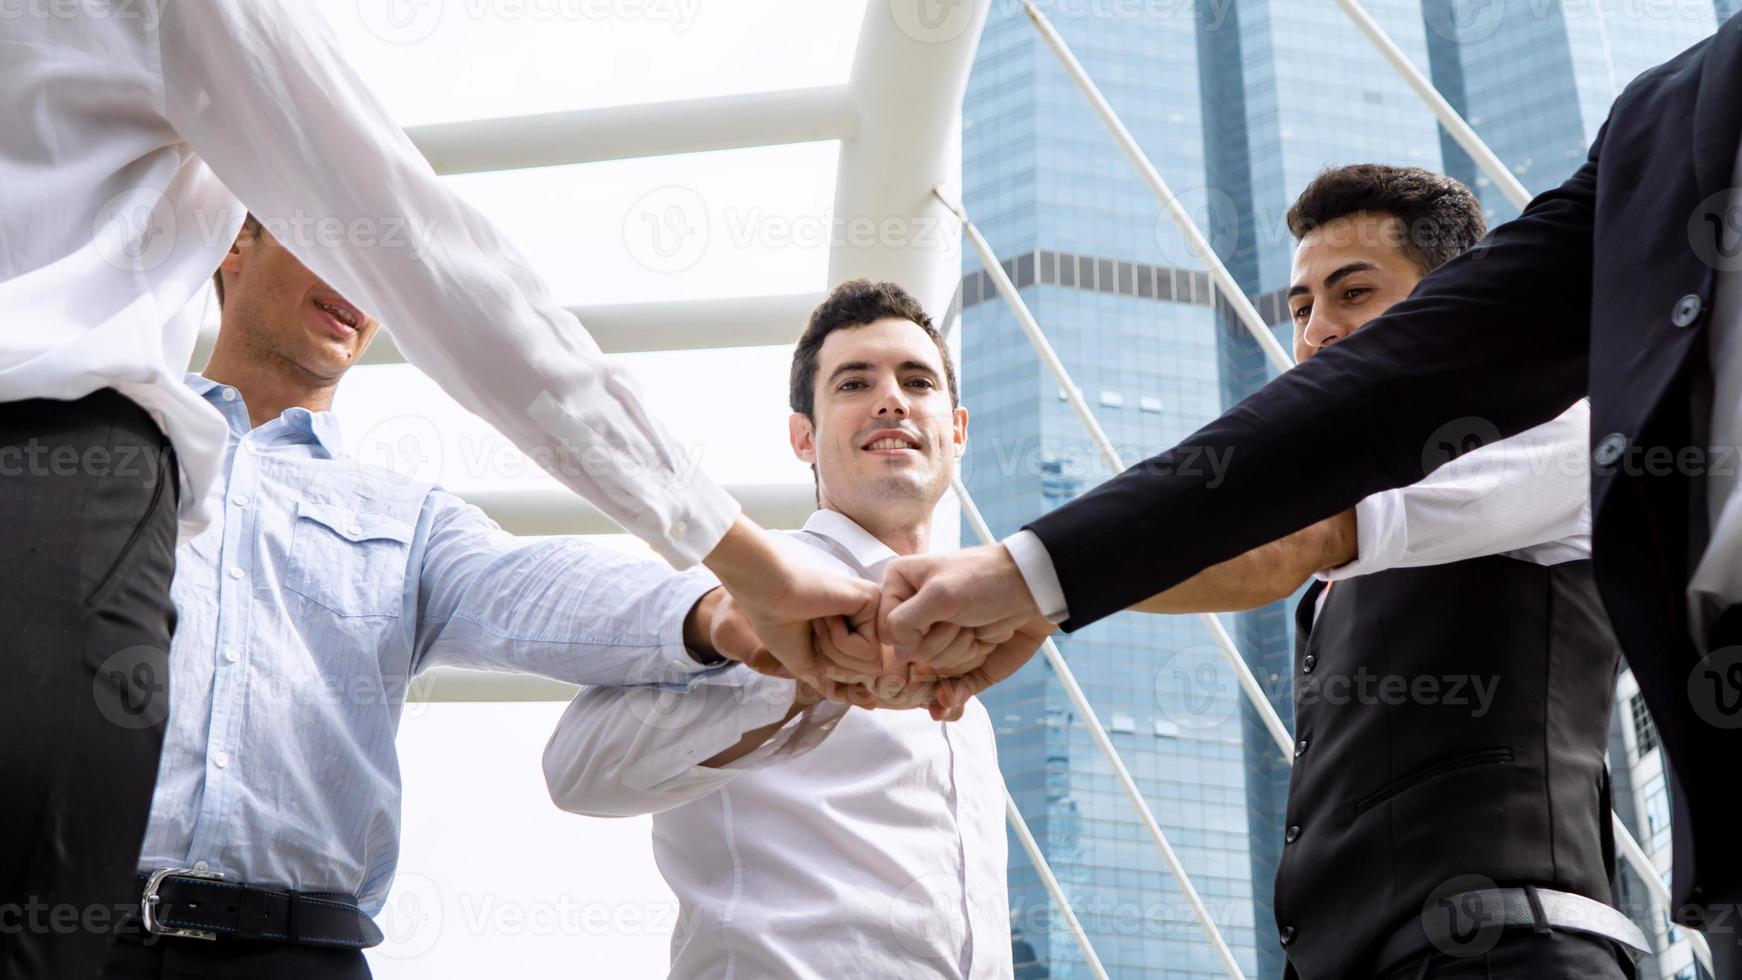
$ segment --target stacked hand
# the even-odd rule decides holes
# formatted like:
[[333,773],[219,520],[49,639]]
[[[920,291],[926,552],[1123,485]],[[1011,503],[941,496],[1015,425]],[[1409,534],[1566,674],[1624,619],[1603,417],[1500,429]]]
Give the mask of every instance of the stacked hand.
[[1016,566],[1002,546],[981,547],[949,555],[900,558],[890,565],[881,590],[874,584],[800,564],[746,521],[739,522],[706,561],[732,596],[715,609],[711,629],[715,650],[760,672],[797,679],[815,695],[868,708],[926,708],[941,721],[959,718],[969,698],[1010,675],[1031,657],[1054,627],[1038,612]]

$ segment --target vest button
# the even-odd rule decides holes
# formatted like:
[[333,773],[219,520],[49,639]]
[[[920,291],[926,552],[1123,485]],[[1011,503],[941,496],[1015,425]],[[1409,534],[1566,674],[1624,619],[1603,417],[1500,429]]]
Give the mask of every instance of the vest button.
[[1291,844],[1297,841],[1301,835],[1301,828],[1297,825],[1293,825],[1287,828],[1285,838],[1287,843]]
[[1681,298],[1676,304],[1672,313],[1672,323],[1679,328],[1685,328],[1691,326],[1698,320],[1703,309],[1703,302],[1701,297],[1695,294],[1690,294]]
[[1317,660],[1316,655],[1308,654],[1303,659],[1303,673],[1311,673],[1316,665]]
[[1284,926],[1279,932],[1279,940],[1281,945],[1286,946],[1290,945],[1294,939],[1297,931],[1291,926]]
[[1596,465],[1604,467],[1610,466],[1619,461],[1628,446],[1628,439],[1624,434],[1617,432],[1605,436],[1600,442],[1592,454],[1593,461]]
[[1309,741],[1305,738],[1301,738],[1296,745],[1294,754],[1296,758],[1302,757],[1307,749]]

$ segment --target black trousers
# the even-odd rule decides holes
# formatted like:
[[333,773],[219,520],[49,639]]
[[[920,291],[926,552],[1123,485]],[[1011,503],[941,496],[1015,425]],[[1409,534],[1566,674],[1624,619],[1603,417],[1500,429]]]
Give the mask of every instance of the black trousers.
[[161,431],[135,403],[110,389],[73,401],[28,400],[0,404],[0,775],[0,976],[10,980],[89,980],[106,960],[120,911],[130,899],[168,712],[168,653],[175,617],[169,591],[174,563],[178,477],[174,455]]
[[1527,928],[1505,929],[1495,946],[1485,954],[1457,956],[1432,948],[1379,974],[1378,980],[1633,980],[1635,973],[1630,959],[1618,946],[1601,938],[1557,930],[1541,933]]
[[370,980],[371,974],[362,951],[338,950],[260,942],[223,940],[211,941],[155,937],[146,942],[134,929],[122,929],[101,980]]

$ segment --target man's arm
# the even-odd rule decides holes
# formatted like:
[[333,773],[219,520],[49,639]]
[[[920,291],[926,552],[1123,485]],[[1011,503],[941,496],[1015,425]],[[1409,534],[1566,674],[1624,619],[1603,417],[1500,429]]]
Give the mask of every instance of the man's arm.
[[166,5],[157,32],[163,85],[158,95],[164,117],[234,193],[301,262],[347,298],[386,323],[407,358],[566,484],[680,569],[704,561],[738,597],[775,655],[800,677],[817,670],[808,627],[811,618],[845,614],[866,631],[875,615],[875,587],[837,575],[800,574],[741,513],[737,503],[698,468],[693,451],[670,436],[647,411],[623,367],[608,362],[586,330],[552,298],[543,280],[491,222],[446,187],[348,64],[318,11],[282,0],[180,0]]
[[[1353,335],[1284,374],[1176,447],[1142,463],[1028,525],[1062,590],[1064,628],[1078,629],[1161,592],[1210,566],[1349,508],[1373,493],[1416,482],[1439,465],[1479,444],[1543,423],[1586,394],[1595,199],[1602,132],[1585,163],[1565,184],[1536,198],[1520,217],[1499,227],[1474,249],[1426,276],[1411,296]],[[1000,545],[944,555],[897,559],[886,574],[881,626],[901,654],[923,658],[928,635],[942,624],[973,625],[1043,612],[1008,547]],[[888,593],[892,580],[901,591],[894,601]]]
[[413,662],[418,672],[436,665],[528,673],[576,684],[647,685],[682,688],[711,671],[689,654],[695,632],[685,629],[704,613],[703,605],[719,585],[704,569],[678,573],[661,561],[635,558],[618,550],[574,537],[525,542],[503,531],[480,510],[446,491],[431,492],[420,517],[416,618]]
[[1136,611],[1165,614],[1250,610],[1288,598],[1316,572],[1354,560],[1357,555],[1355,511],[1350,510],[1205,569],[1185,581],[1132,607]]
[[797,682],[762,675],[739,668],[705,675],[684,692],[643,687],[592,687],[578,694],[564,714],[545,749],[543,766],[551,799],[563,810],[595,816],[627,816],[664,811],[712,794],[742,773],[809,751],[829,735],[849,707],[825,702],[806,705],[799,700]]

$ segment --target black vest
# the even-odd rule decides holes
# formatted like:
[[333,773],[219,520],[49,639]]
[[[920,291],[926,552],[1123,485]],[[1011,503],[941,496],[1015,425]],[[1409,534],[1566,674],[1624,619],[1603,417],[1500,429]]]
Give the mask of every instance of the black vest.
[[1292,971],[1305,980],[1344,980],[1383,965],[1366,962],[1378,942],[1413,918],[1418,921],[1431,894],[1454,878],[1477,874],[1500,886],[1535,884],[1609,902],[1613,847],[1605,754],[1619,652],[1585,560],[1545,566],[1498,555],[1444,565],[1388,571],[1336,582],[1315,624],[1311,613],[1324,583],[1314,583],[1298,608],[1295,671],[1296,751],[1287,805],[1286,836],[1275,888],[1276,921]]

